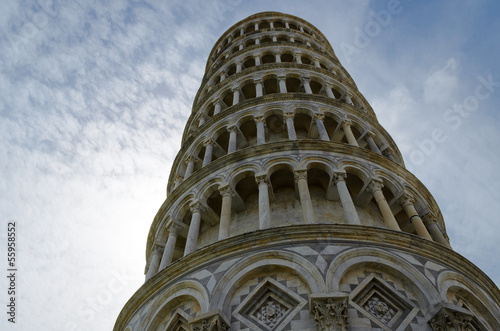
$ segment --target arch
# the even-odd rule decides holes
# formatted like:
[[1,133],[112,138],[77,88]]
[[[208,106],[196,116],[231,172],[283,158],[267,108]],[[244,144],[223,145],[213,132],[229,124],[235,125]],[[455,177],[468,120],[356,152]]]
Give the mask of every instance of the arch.
[[207,292],[203,286],[199,282],[191,280],[185,280],[174,284],[156,298],[144,320],[144,330],[155,330],[170,311],[172,309],[186,298],[190,298],[198,303],[200,307],[200,313],[202,314],[208,312],[209,302],[209,297]]
[[443,302],[448,302],[455,304],[454,302],[450,302],[449,295],[453,293],[458,295],[467,301],[468,304],[474,307],[466,307],[467,310],[471,309],[475,310],[476,316],[484,323],[490,326],[491,330],[500,330],[500,315],[494,313],[499,311],[498,304],[494,302],[490,296],[479,286],[475,283],[457,272],[450,270],[445,270],[438,275],[437,280],[438,291]]
[[247,276],[259,268],[264,267],[271,267],[273,266],[285,268],[298,275],[301,280],[308,285],[312,293],[323,292],[327,290],[322,277],[316,266],[299,255],[294,253],[282,251],[266,251],[253,254],[242,259],[227,271],[220,280],[213,292],[214,295],[210,304],[210,309],[219,309],[224,311],[227,305],[235,290],[235,286]]
[[439,295],[437,291],[427,278],[405,259],[393,253],[377,248],[369,247],[371,248],[351,248],[339,254],[331,263],[326,273],[326,286],[330,292],[337,292],[341,291],[340,282],[349,271],[364,265],[370,264],[377,267],[377,271],[395,275],[402,280],[406,279],[416,286],[418,293],[413,293],[419,300],[421,310],[427,309],[439,303]]

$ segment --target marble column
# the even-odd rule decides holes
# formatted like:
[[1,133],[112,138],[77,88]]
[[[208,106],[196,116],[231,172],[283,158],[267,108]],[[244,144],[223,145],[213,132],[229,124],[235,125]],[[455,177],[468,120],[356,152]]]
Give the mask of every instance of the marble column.
[[351,128],[352,122],[349,120],[343,120],[342,125],[347,140],[350,145],[354,146],[359,147],[359,146],[353,133]]
[[242,62],[237,62],[236,65],[236,73],[240,73],[242,70],[243,66]]
[[318,58],[314,58],[313,61],[314,66],[318,68],[321,68],[320,62]]
[[194,170],[194,166],[195,160],[196,160],[194,156],[190,155],[190,157],[189,155],[186,161],[187,165],[187,167],[184,175],[184,179],[187,179],[192,174]]
[[212,139],[208,139],[204,142],[205,150],[204,157],[202,165],[202,167],[204,167],[209,164],[212,160],[213,148],[214,141]]
[[292,112],[288,112],[284,114],[288,135],[289,140],[297,140],[296,132],[294,126],[294,113]]
[[243,50],[244,46],[241,42],[238,47],[239,50]]
[[255,121],[257,129],[257,145],[260,145],[265,144],[265,118],[262,116],[260,116],[255,118]]
[[396,162],[394,157],[390,149],[391,148],[387,148],[382,151],[382,155],[386,157],[391,160],[391,161]]
[[261,64],[260,59],[260,55],[261,54],[257,55],[254,56],[255,64],[257,66]]
[[275,57],[275,61],[276,63],[280,63],[281,61],[281,57],[280,53],[276,52],[275,54],[274,52]]
[[278,76],[279,87],[280,93],[287,93],[286,82],[286,76]]
[[205,122],[205,118],[203,114],[202,114],[199,119],[198,123],[198,127],[201,127]]
[[214,111],[213,115],[216,115],[220,113],[222,105],[220,101],[218,100],[217,99],[214,103]]
[[382,155],[381,151],[380,150],[373,138],[375,135],[373,132],[369,131],[366,135],[366,139],[371,150],[376,153],[380,155]]
[[199,202],[194,202],[190,207],[192,214],[191,220],[190,224],[184,252],[184,256],[188,255],[195,250],[197,245],[200,227],[201,219],[201,213],[203,212],[203,208]]
[[302,54],[300,53],[295,53],[295,59],[296,63],[301,64],[302,64],[301,57]]
[[369,187],[374,197],[384,219],[385,223],[389,228],[394,230],[401,231],[401,230],[386,200],[382,191],[383,183],[376,180],[372,180]]
[[263,83],[262,79],[259,78],[254,80],[256,91],[256,97],[262,97],[263,95]]
[[422,220],[418,214],[415,208],[413,203],[415,202],[414,197],[409,194],[405,193],[400,197],[399,202],[402,206],[414,227],[418,235],[422,237],[431,240],[433,239],[427,230]]
[[361,224],[354,204],[351,196],[348,190],[345,180],[347,176],[345,172],[335,172],[334,175],[334,181],[338,191],[341,203],[343,208],[344,216],[348,224],[352,224],[359,225]]
[[148,280],[158,272],[159,265],[163,250],[163,247],[157,244],[155,244],[153,250],[151,260],[146,277],[146,281]]
[[235,105],[239,103],[240,97],[240,91],[238,87],[234,87],[231,89],[233,93],[233,105]]
[[220,219],[219,230],[219,240],[225,239],[230,236],[231,211],[232,197],[235,195],[232,189],[228,184],[219,188],[219,190],[222,196],[222,203]]
[[314,212],[308,186],[307,179],[307,170],[296,170],[294,172],[295,178],[299,192],[299,195],[303,213],[303,216],[305,223],[310,224],[315,223],[315,219]]
[[325,115],[323,114],[315,114],[314,117],[319,134],[321,140],[328,141],[330,141],[329,136],[327,132],[325,127],[324,122]]
[[435,241],[449,248],[451,248],[450,244],[449,243],[444,236],[439,227],[437,223],[437,221],[435,215],[430,212],[425,215],[424,214],[423,220],[431,235],[434,240]]
[[264,229],[269,228],[271,219],[270,212],[269,194],[268,190],[269,181],[266,174],[254,177],[258,185],[259,195],[259,229]]
[[232,153],[236,151],[237,141],[237,127],[234,125],[227,127],[227,130],[229,133],[228,153],[228,154]]
[[354,105],[352,101],[351,97],[349,93],[345,93],[344,95],[344,99],[346,102],[347,103],[351,105]]
[[221,82],[227,78],[227,74],[225,72],[221,72],[220,75],[220,80]]
[[166,244],[163,253],[159,269],[160,271],[164,269],[166,267],[171,264],[174,255],[176,242],[179,230],[180,230],[180,226],[174,223],[172,223],[169,228],[169,232]]
[[305,77],[302,79],[305,91],[307,94],[311,94],[313,93],[311,88],[310,85],[310,78]]
[[326,87],[326,92],[328,97],[335,99],[335,96],[332,90],[333,86],[331,84],[327,84],[325,85]]

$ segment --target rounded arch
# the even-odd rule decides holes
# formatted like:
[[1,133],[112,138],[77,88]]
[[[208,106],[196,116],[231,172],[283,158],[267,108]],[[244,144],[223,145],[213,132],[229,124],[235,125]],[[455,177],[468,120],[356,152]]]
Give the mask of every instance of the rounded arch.
[[235,285],[257,269],[263,267],[281,267],[289,270],[298,276],[304,283],[308,285],[312,293],[325,292],[326,288],[323,278],[316,266],[299,255],[294,253],[282,251],[266,251],[253,254],[242,259],[230,268],[221,279],[214,290],[214,295],[210,304],[210,309],[224,309],[235,290]]
[[442,301],[457,305],[455,303],[450,301],[449,296],[453,294],[459,296],[466,301],[466,304],[474,306],[466,308],[476,310],[477,317],[482,318],[482,322],[488,324],[492,330],[500,330],[500,315],[494,313],[498,311],[498,306],[484,290],[475,283],[457,272],[450,270],[445,270],[438,275],[437,282],[438,290]]
[[242,179],[246,177],[251,177],[257,175],[261,170],[259,166],[255,164],[245,164],[235,169],[229,174],[228,178],[229,184],[233,187]]
[[279,170],[287,170],[292,172],[296,169],[300,169],[299,165],[300,165],[298,161],[292,157],[288,157],[284,156],[284,157],[275,158],[267,161],[263,166],[264,172],[266,172],[267,173],[269,177],[275,172]]
[[200,313],[202,314],[208,312],[209,304],[209,297],[207,292],[203,286],[199,282],[191,280],[185,280],[174,284],[156,298],[152,305],[149,309],[149,313],[145,316],[145,321],[150,321],[145,324],[144,330],[155,330],[166,317],[168,313],[183,301],[183,299],[189,298],[197,302],[200,307]]
[[406,280],[413,284],[418,293],[413,293],[420,300],[420,307],[425,309],[433,306],[439,303],[439,294],[431,282],[411,264],[403,258],[393,253],[377,248],[369,247],[371,248],[351,248],[339,254],[331,263],[326,273],[326,285],[329,291],[334,292],[339,292],[341,282],[348,272],[357,268],[362,268],[368,265],[376,266],[377,271],[394,275],[403,282]]

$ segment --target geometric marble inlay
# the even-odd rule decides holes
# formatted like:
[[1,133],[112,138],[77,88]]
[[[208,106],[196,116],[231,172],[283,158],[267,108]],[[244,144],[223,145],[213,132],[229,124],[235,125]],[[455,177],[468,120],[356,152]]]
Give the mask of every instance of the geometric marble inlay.
[[414,304],[404,297],[383,280],[373,275],[371,275],[360,284],[351,294],[352,305],[385,330],[396,329],[405,321],[408,323],[418,311]]
[[235,310],[233,314],[236,318],[248,326],[251,330],[274,331],[282,330],[288,323],[300,310],[305,305],[307,301],[297,294],[273,279],[268,277],[263,280],[240,304]]

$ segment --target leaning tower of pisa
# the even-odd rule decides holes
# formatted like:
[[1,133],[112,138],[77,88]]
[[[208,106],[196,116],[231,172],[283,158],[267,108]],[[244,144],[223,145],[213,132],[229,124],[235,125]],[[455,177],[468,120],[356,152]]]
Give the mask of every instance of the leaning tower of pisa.
[[167,186],[167,196],[151,225],[146,248],[146,281],[123,308],[115,325],[114,331],[215,330],[485,330],[500,330],[500,291],[483,272],[451,249],[442,214],[432,195],[420,181],[406,169],[399,148],[378,121],[374,112],[336,56],[323,34],[310,23],[294,16],[273,12],[266,12],[253,15],[235,24],[220,37],[210,53],[203,78],[182,137],[182,147],[175,159]]

